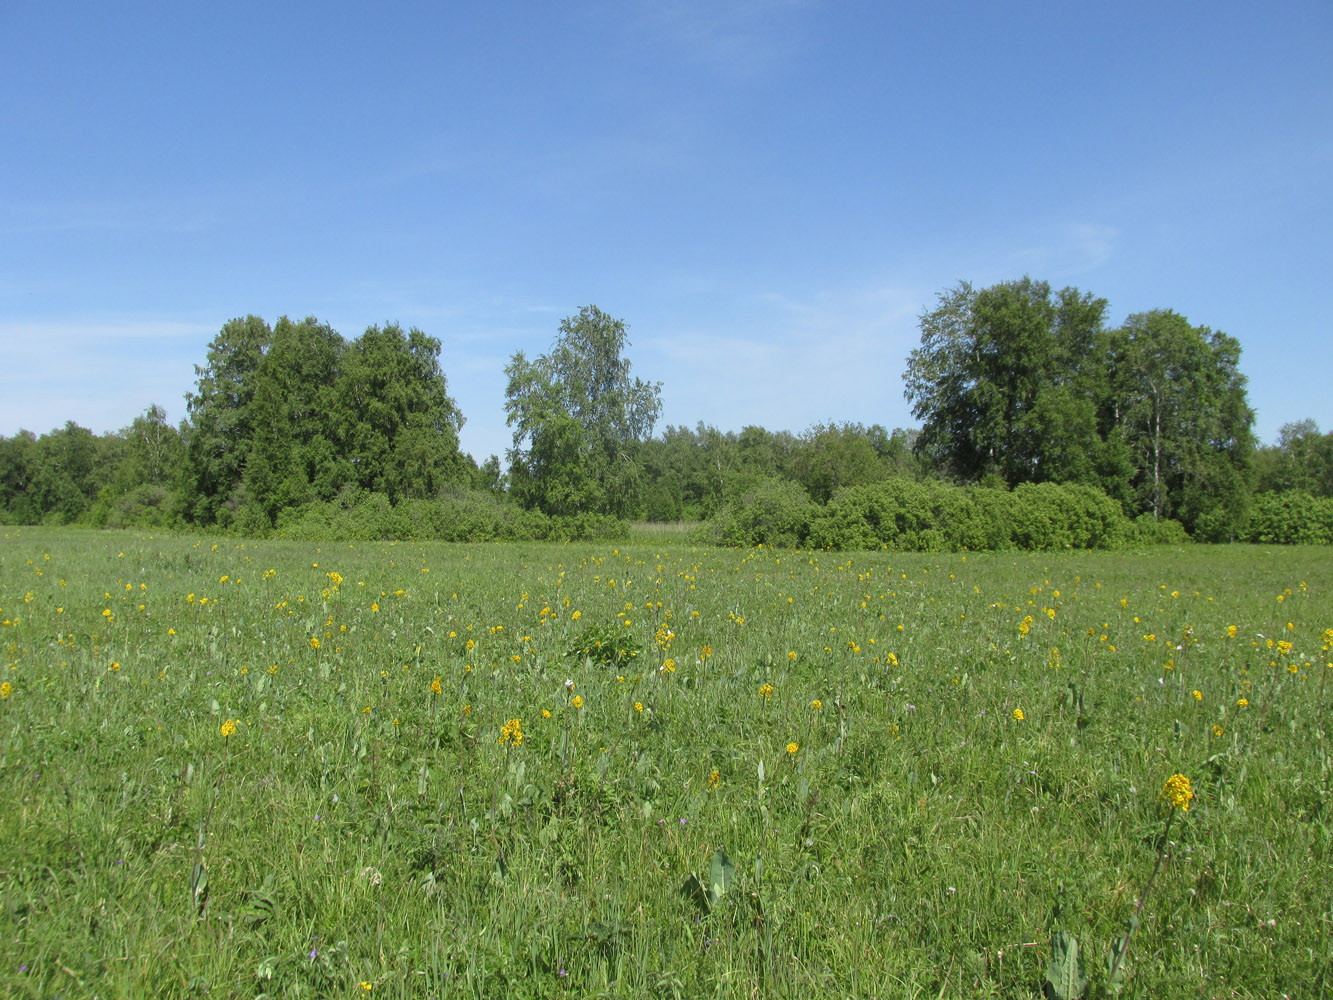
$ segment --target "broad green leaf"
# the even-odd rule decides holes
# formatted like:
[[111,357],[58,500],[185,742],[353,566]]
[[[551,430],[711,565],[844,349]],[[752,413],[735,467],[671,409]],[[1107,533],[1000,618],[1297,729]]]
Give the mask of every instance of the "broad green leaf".
[[1070,932],[1061,930],[1053,933],[1051,942],[1052,956],[1047,968],[1043,994],[1050,1000],[1080,1000],[1088,983],[1082,967],[1077,939]]
[[735,866],[722,849],[718,849],[713,855],[710,866],[709,902],[715,904],[727,892],[734,879],[735,873]]

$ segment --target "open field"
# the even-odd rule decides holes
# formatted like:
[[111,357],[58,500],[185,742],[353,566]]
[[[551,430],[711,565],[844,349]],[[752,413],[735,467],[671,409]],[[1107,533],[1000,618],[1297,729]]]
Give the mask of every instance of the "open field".
[[[1105,955],[1136,913],[1141,925],[1127,946],[1125,995],[1160,997],[1328,996],[1333,927],[1328,722],[1333,565],[1328,548],[1194,547],[1127,553],[917,555],[698,549],[665,536],[624,545],[303,544],[6,528],[0,536],[0,894],[0,993],[11,996],[626,997],[1031,997],[1042,989],[1053,929],[1076,935],[1094,988],[1106,978]],[[1159,795],[1173,773],[1192,779],[1192,808],[1174,811]]]

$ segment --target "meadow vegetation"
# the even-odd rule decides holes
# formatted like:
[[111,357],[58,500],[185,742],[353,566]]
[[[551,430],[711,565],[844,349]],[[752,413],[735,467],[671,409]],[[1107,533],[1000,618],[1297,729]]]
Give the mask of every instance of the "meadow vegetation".
[[1333,672],[1333,566],[1320,548],[1168,546],[1139,551],[901,553],[709,548],[661,525],[622,542],[339,543],[13,528],[0,535],[0,796],[0,992],[10,996],[489,997],[1010,997],[1083,996],[1328,996],[1331,958],[1328,678]]

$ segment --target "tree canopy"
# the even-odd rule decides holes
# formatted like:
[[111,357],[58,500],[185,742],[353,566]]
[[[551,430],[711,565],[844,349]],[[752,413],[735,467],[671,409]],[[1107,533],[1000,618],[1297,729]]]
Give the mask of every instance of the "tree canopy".
[[[700,538],[743,537],[767,524],[783,539],[807,537],[789,525],[805,522],[812,538],[854,539],[857,509],[880,519],[885,498],[926,497],[908,487],[933,480],[983,486],[968,496],[1001,520],[1019,492],[1043,511],[1057,498],[1108,498],[1138,523],[1135,537],[1286,540],[1333,538],[1333,438],[1310,420],[1286,425],[1272,447],[1256,447],[1238,341],[1168,310],[1134,313],[1115,329],[1107,326],[1105,299],[1027,277],[978,289],[965,282],[945,290],[920,318],[921,343],[907,358],[905,390],[920,430],[830,421],[800,431],[673,426],[652,437],[662,410],[661,385],[632,374],[626,324],[591,304],[561,321],[549,351],[531,360],[520,350],[508,362],[505,409],[514,440],[504,467],[495,455],[479,465],[459,447],[463,416],[448,392],[439,339],[394,324],[372,326],[350,341],[316,319],[242,317],[225,323],[208,346],[179,427],[153,404],[119,431],[98,435],[72,421],[41,436],[25,431],[0,440],[0,522],[211,527],[262,535],[286,531],[318,534],[340,519],[371,538],[408,530],[415,537],[563,537],[627,531],[627,519],[726,521],[732,528]],[[827,516],[846,519],[819,535],[812,526]],[[953,517],[937,490],[936,517]]]
[[1229,537],[1243,513],[1253,416],[1238,367],[1240,348],[1235,338],[1198,327],[1170,310],[1132,315],[1119,330],[1104,328],[1105,301],[1070,287],[1053,294],[1048,284],[1027,278],[978,290],[964,283],[941,294],[937,307],[921,316],[921,345],[908,356],[905,393],[923,424],[917,446],[937,468],[963,483],[992,477],[1009,486],[1046,481],[1096,485],[1135,512],[1175,518],[1211,537]]
[[589,304],[575,316],[563,319],[551,351],[529,362],[522,350],[514,354],[507,368],[506,410],[508,424],[514,428],[509,470],[511,490],[520,501],[554,516],[596,512],[626,518],[637,512],[642,479],[641,444],[649,436],[661,410],[661,384],[630,377],[631,363],[623,355],[628,343],[625,323]]
[[327,500],[346,489],[371,489],[393,499],[431,496],[447,483],[469,480],[470,470],[457,441],[463,418],[449,393],[439,361],[441,342],[415,329],[372,326],[350,344],[330,327],[310,317],[298,323],[282,316],[272,328],[252,315],[226,324],[210,345],[206,364],[197,368],[197,390],[188,395],[187,460],[183,488],[185,506],[196,524],[229,523],[238,517],[255,530],[271,525],[280,510],[310,501]]

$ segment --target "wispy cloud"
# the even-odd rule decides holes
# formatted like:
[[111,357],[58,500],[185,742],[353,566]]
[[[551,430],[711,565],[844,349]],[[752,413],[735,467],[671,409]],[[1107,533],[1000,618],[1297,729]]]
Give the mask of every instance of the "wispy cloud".
[[856,288],[829,289],[803,297],[788,293],[764,292],[747,299],[745,325],[720,336],[700,327],[657,331],[643,351],[645,372],[663,381],[667,422],[692,423],[699,418],[729,430],[756,423],[773,430],[799,431],[814,423],[831,420],[895,426],[908,422],[908,410],[901,396],[904,360],[917,338],[915,318],[923,300],[919,291],[879,283]]
[[1033,242],[1009,250],[1002,261],[1006,271],[1013,273],[1025,273],[1062,280],[1088,274],[1109,263],[1116,253],[1120,234],[1114,227],[1095,223],[1077,222],[1055,227],[1048,231],[1036,234]]
[[676,0],[664,3],[647,0],[639,6],[640,29],[652,39],[672,46],[718,75],[733,79],[750,79],[767,74],[798,51],[802,43],[797,19],[811,6],[806,0],[742,0],[730,3],[708,2],[704,0]]

